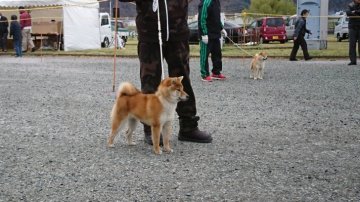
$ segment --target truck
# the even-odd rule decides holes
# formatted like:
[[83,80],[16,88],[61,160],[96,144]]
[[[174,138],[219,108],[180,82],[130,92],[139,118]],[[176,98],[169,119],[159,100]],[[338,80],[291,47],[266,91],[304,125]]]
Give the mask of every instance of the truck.
[[[100,28],[101,46],[104,48],[110,47],[114,45],[115,31],[115,20],[111,19],[109,13],[99,13],[100,17],[99,16],[100,21]],[[118,27],[117,25],[118,30],[117,34],[118,38],[118,43],[119,41],[118,47],[124,47],[126,43],[130,33],[128,29],[127,29],[122,21],[118,21]]]
[[[117,22],[117,36],[122,40],[117,40],[121,42],[121,44],[118,44],[118,46],[123,47],[125,47],[125,45],[130,35],[130,32],[128,28],[126,27],[124,22],[119,20]],[[115,36],[115,20],[113,20],[111,21],[112,27],[112,31],[113,39]]]
[[338,21],[336,23],[334,30],[334,35],[337,39],[338,42],[340,42],[344,39],[347,39],[349,34],[348,24],[349,22],[349,18],[345,15],[341,17],[340,17]]
[[112,42],[111,18],[109,14],[110,13],[102,12],[100,14],[99,12],[100,28],[100,35],[101,47],[106,48],[104,47],[109,47],[111,40]]

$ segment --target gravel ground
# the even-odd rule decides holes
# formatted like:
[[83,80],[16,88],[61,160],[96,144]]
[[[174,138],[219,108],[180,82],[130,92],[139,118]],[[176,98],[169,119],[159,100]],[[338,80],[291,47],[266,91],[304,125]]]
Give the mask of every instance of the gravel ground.
[[[25,57],[21,59],[2,56],[0,60],[0,201],[360,201],[360,102],[359,91],[360,66],[346,66],[348,61],[306,61],[292,62],[269,58],[264,81],[249,80],[249,59],[224,59],[224,74],[229,76],[228,80],[205,83],[199,80],[198,58],[191,60],[193,86],[196,96],[201,129],[209,131],[214,137],[213,144],[200,144],[177,141],[178,121],[174,125],[173,147],[174,153],[157,156],[152,153],[151,147],[143,143],[143,135],[140,125],[136,131],[137,146],[126,146],[123,136],[118,136],[114,149],[106,148],[106,140],[110,130],[109,114],[115,98],[112,89],[112,78],[113,60],[109,58],[46,57],[42,58]],[[116,87],[122,81],[130,81],[139,87],[139,60],[119,58]]]

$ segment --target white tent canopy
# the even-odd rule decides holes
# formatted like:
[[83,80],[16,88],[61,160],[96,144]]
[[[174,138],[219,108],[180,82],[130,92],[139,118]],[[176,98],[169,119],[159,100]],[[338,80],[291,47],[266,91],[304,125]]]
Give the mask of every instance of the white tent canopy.
[[[19,6],[23,6],[27,8],[43,7],[56,6],[61,6],[62,12],[63,23],[64,49],[66,51],[76,50],[95,49],[101,48],[100,35],[99,12],[99,4],[97,0],[0,0],[0,11],[2,8],[11,9],[18,8]],[[48,11],[51,13],[51,10]]]

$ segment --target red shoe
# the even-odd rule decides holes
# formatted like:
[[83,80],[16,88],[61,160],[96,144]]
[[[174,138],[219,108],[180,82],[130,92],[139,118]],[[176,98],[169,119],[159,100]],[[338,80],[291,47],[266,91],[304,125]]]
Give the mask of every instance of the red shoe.
[[222,74],[221,73],[217,75],[216,74],[212,74],[211,77],[212,79],[219,80],[224,80],[227,78]]
[[208,76],[204,76],[206,77],[202,77],[202,81],[208,82],[212,82],[212,77]]

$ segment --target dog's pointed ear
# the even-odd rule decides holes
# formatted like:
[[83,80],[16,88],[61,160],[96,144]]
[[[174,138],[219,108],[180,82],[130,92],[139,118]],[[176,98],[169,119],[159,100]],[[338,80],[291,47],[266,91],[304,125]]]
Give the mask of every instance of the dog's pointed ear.
[[179,77],[178,78],[181,83],[183,79],[183,76],[181,76]]

